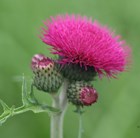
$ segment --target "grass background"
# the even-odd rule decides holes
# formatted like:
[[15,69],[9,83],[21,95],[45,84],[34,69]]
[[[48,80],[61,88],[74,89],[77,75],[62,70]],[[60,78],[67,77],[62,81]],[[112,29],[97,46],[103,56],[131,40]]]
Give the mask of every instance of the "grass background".
[[[21,105],[21,82],[20,82],[14,80],[23,73],[27,76],[31,77],[32,75],[30,68],[30,61],[32,56],[36,53],[43,53],[49,56],[49,52],[45,44],[44,45],[38,37],[40,33],[40,28],[43,24],[43,20],[45,20],[51,16],[59,14],[70,13],[85,15],[94,19],[96,19],[103,24],[106,24],[117,31],[115,32],[123,35],[122,36],[132,48],[133,54],[133,63],[130,71],[119,75],[119,79],[108,81],[107,79],[97,80],[94,84],[99,93],[99,99],[97,104],[85,109],[86,111],[83,116],[84,130],[83,138],[140,138],[140,63],[140,1],[138,0],[0,0],[0,98],[4,100],[9,106],[13,104],[17,106]],[[31,112],[27,112],[27,113],[16,116],[8,120],[4,125],[0,127],[0,138],[49,138],[49,117],[46,113],[34,114]],[[64,138],[77,138],[78,120],[78,116],[73,112],[74,108],[71,104],[65,117],[64,132]],[[50,103],[49,95],[35,91],[36,95],[42,102],[46,101]],[[2,113],[2,108],[0,105],[0,113]]]

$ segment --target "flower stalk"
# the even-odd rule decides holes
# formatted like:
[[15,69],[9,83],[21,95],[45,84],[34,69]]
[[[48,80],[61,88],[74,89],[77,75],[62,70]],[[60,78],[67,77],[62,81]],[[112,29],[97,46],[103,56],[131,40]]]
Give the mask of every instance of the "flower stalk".
[[53,101],[52,105],[55,109],[56,108],[60,109],[61,112],[56,114],[52,114],[51,119],[51,138],[63,138],[63,123],[64,117],[67,107],[68,104],[67,99],[66,92],[68,85],[68,81],[66,80],[64,80],[64,84],[63,82],[61,89],[60,90],[60,94],[58,95],[54,95],[53,97]]
[[82,138],[83,129],[82,120],[82,115],[83,114],[79,113],[79,129],[78,138]]

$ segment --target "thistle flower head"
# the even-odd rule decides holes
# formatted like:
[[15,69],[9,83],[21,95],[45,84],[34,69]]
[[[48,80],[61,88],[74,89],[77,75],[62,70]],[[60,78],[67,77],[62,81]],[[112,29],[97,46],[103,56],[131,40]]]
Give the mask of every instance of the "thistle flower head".
[[80,66],[84,66],[86,70],[89,67],[93,67],[96,72],[100,75],[105,75],[111,77],[112,77],[119,73],[124,71],[126,66],[128,62],[129,53],[129,49],[126,45],[124,41],[120,41],[120,36],[115,36],[113,32],[112,32],[106,27],[102,26],[97,22],[95,21],[93,22],[85,17],[78,16],[72,15],[66,15],[62,16],[57,16],[54,18],[52,17],[50,21],[46,21],[45,24],[47,28],[43,28],[43,34],[42,41],[52,47],[52,53],[55,54],[59,55],[60,59],[59,62],[65,64],[77,64]]
[[67,93],[67,97],[69,101],[70,102],[77,106],[87,106],[91,105],[97,101],[98,97],[98,95],[96,89],[92,87],[90,83],[82,81],[77,81],[72,83],[71,83],[68,88]]
[[88,105],[87,106],[92,104],[97,101],[98,95],[95,88],[89,87],[83,87],[79,93],[79,98],[84,105]]
[[56,92],[58,90],[62,83],[62,77],[60,73],[58,71],[55,65],[54,61],[49,58],[44,56],[45,55],[39,54],[35,54],[37,55],[33,56],[31,66],[34,73],[33,85],[38,89],[43,91],[46,92],[53,93],[51,92]]

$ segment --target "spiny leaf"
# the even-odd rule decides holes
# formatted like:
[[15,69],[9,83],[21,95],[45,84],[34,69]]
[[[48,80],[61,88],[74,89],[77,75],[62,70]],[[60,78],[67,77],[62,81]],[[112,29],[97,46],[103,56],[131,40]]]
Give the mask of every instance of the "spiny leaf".
[[28,93],[27,97],[29,102],[33,104],[38,104],[38,102],[34,95],[33,89],[34,85],[32,84],[31,83],[31,88],[30,93]]
[[29,93],[27,90],[27,86],[26,81],[24,75],[23,76],[22,89],[22,99],[23,105],[26,105],[24,106],[29,105],[32,103],[33,104],[37,104],[38,102],[34,95],[33,90],[33,84],[31,84],[31,89]]
[[7,119],[13,115],[14,110],[14,106],[13,105],[10,109],[6,103],[4,103],[0,98],[0,102],[2,106],[4,111],[3,112],[1,116],[0,117],[0,125],[2,125]]
[[6,103],[4,103],[0,98],[0,102],[3,108],[4,112],[7,111],[11,110],[10,109]]
[[5,117],[0,116],[0,118],[3,118],[1,119],[0,120],[0,126],[2,126],[2,124],[6,122],[6,121],[10,116],[10,114]]
[[59,113],[61,112],[60,110],[53,107],[49,106],[45,104],[40,104],[35,97],[33,91],[33,85],[31,85],[31,90],[29,94],[27,91],[27,87],[24,75],[23,74],[22,90],[22,101],[23,105],[17,108],[16,109],[13,105],[11,108],[5,103],[1,100],[0,101],[0,102],[2,106],[4,111],[0,116],[0,125],[2,125],[6,120],[12,116],[23,113],[29,111],[33,111],[35,113],[46,112],[54,114],[53,113],[57,114],[55,113]]

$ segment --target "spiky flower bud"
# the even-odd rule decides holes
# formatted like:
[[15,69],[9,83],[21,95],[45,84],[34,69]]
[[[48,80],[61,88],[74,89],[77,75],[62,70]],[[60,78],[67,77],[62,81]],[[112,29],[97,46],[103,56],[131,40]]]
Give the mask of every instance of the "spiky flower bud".
[[78,81],[71,83],[68,88],[67,93],[67,97],[69,101],[70,102],[74,104],[74,105],[81,106],[88,106],[96,102],[98,98],[98,95],[96,89],[92,87],[89,83],[82,81]]
[[39,54],[37,54],[33,56],[32,61],[31,67],[32,67],[33,72],[35,76],[34,77],[33,83],[35,87],[39,90],[41,90],[45,92],[56,92],[58,90],[62,83],[62,77],[55,65],[54,61],[49,58],[44,56],[45,55]]

